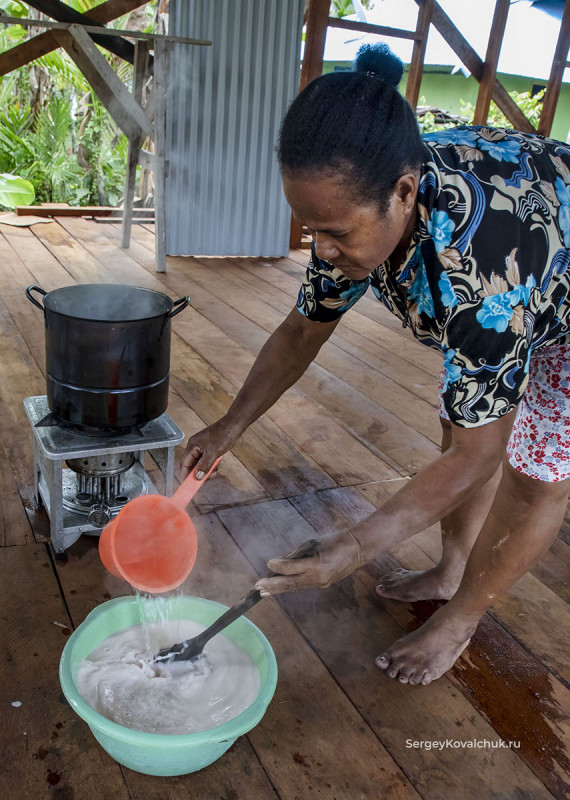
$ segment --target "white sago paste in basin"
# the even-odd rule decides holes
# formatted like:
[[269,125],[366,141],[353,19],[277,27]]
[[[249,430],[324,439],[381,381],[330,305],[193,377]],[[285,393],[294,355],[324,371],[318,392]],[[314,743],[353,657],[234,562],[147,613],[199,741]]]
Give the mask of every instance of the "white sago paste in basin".
[[203,654],[196,661],[153,664],[151,658],[161,649],[195,636],[205,629],[202,625],[186,620],[177,620],[129,627],[103,640],[93,652],[81,662],[75,683],[83,699],[101,715],[131,729],[160,734],[186,734],[213,728],[235,717],[251,705],[259,693],[260,681],[258,668],[247,651],[221,634],[214,637],[206,646]]

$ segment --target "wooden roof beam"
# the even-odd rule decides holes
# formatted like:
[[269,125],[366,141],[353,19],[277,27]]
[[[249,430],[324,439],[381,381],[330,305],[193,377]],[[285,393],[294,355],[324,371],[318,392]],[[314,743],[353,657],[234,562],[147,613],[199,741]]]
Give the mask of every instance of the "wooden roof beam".
[[143,110],[133,97],[81,25],[72,24],[67,31],[57,29],[52,32],[58,44],[64,48],[83,73],[105,107],[122,131],[131,139],[144,135],[154,138],[154,128],[147,118]]
[[561,26],[553,60],[551,71],[544,98],[537,132],[548,137],[550,134],[559,97],[564,70],[570,66],[570,62],[567,61],[570,44],[570,3],[566,1],[561,22]]
[[491,27],[485,61],[483,65],[473,122],[474,125],[485,125],[487,121],[496,78],[497,66],[500,53],[510,5],[510,0],[496,0],[495,10]]
[[416,27],[416,37],[414,42],[412,54],[406,86],[406,98],[414,110],[417,106],[424,66],[425,53],[427,42],[433,11],[434,0],[422,0],[419,9]]
[[301,71],[300,86],[300,91],[314,79],[322,74],[323,62],[327,30],[329,20],[330,0],[310,0],[307,11],[307,23],[304,54]]
[[[26,0],[27,5],[61,23],[74,23],[88,25],[98,25],[88,15],[79,12],[58,0]],[[111,37],[107,36],[103,37],[90,32],[91,39],[97,44],[130,63],[134,64],[134,44],[118,36]],[[152,71],[150,62],[148,71]]]
[[[94,25],[88,25],[81,23],[80,27],[89,34],[96,34],[102,38],[107,37],[111,38],[122,37],[153,42],[159,39],[174,43],[210,46],[213,43],[209,40],[204,40],[192,38],[142,32],[137,30],[108,28]],[[56,22],[52,20],[20,18],[2,15],[0,24],[11,24],[34,28],[43,27],[53,30],[61,30],[68,31],[72,25],[77,25],[77,23]]]
[[420,38],[420,34],[416,31],[385,26],[357,21],[342,19],[344,18],[329,17],[327,26],[375,34],[389,36],[397,38],[416,40]]
[[[432,18],[432,23],[479,83],[483,75],[483,62],[476,52],[469,44],[438,3],[434,1],[434,6]],[[495,78],[492,94],[492,98],[514,127],[521,132],[536,133],[536,130],[499,81]],[[423,0],[414,0],[419,4]]]
[[[45,55],[60,47],[51,31],[47,31],[0,54],[0,77]],[[146,4],[147,0],[108,0],[89,11],[89,18],[94,24],[104,25],[137,8]]]

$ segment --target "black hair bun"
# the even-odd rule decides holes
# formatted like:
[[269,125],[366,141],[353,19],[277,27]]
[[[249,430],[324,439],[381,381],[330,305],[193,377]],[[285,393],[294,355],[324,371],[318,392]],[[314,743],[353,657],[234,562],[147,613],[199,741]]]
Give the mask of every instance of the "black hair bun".
[[374,45],[368,44],[362,45],[357,54],[355,61],[355,70],[358,72],[372,73],[396,89],[401,79],[404,71],[404,65],[400,58],[393,53],[387,44],[382,42]]

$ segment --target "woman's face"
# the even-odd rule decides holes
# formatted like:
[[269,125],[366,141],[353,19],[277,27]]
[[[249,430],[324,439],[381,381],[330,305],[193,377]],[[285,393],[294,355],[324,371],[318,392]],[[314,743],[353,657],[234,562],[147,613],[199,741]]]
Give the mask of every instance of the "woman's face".
[[321,259],[329,262],[351,280],[363,280],[374,269],[389,258],[399,245],[405,248],[411,237],[415,220],[415,204],[418,185],[417,176],[412,173],[401,176],[391,196],[386,213],[381,215],[376,204],[356,204],[347,187],[336,178],[322,173],[284,173],[282,177],[285,195],[297,221],[308,228],[313,238],[317,256]]

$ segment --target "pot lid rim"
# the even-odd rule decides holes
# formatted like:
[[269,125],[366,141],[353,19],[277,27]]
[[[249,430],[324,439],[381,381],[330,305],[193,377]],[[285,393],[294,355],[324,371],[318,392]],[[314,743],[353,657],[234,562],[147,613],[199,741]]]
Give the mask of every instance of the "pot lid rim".
[[[82,284],[73,284],[55,289],[47,292],[43,299],[44,309],[54,314],[71,319],[88,322],[95,322],[116,324],[133,323],[162,318],[169,314],[174,305],[174,301],[166,294],[157,290],[133,285],[101,283],[86,283]],[[72,294],[76,290],[89,288],[121,290],[125,289],[143,292],[160,297],[164,302],[165,308],[158,312],[125,319],[124,317],[106,318],[79,316],[75,313],[50,307],[49,302],[50,297],[58,293],[65,292]]]

